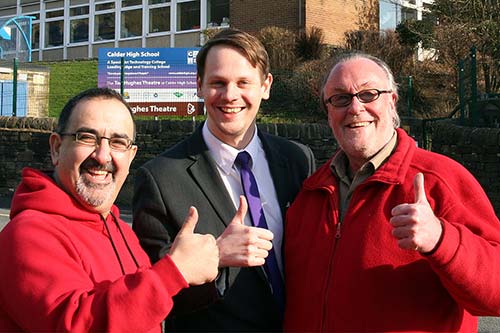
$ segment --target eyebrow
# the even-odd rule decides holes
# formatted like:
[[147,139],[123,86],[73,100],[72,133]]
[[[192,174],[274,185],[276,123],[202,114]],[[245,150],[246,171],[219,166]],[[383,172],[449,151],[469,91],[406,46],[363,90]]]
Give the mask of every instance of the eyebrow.
[[[85,132],[94,134],[98,136],[100,136],[100,135],[97,130],[87,127],[81,127],[74,131],[76,132]],[[123,138],[130,139],[130,138],[127,134],[123,133],[112,133],[110,137],[113,138]]]

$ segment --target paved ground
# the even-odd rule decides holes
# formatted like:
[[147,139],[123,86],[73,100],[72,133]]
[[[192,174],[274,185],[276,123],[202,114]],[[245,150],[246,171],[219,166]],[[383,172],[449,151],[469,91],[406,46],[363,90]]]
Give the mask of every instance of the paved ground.
[[[481,317],[479,320],[479,324],[478,333],[487,333],[500,332],[500,317]],[[9,220],[9,215],[10,199],[0,196],[0,231]],[[131,223],[131,211],[126,208],[121,208],[121,216],[127,223]]]

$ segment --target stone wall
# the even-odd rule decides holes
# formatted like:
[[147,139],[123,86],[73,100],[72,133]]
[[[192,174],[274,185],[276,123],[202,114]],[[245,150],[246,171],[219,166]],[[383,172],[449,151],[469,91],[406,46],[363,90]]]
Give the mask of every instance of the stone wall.
[[[12,195],[19,181],[22,168],[28,166],[43,169],[51,169],[51,164],[48,140],[51,133],[56,124],[55,119],[49,118],[28,118],[0,117],[0,171],[0,195]],[[137,168],[148,160],[156,156],[169,147],[190,135],[199,124],[191,121],[173,121],[169,120],[145,121],[139,120],[137,124],[137,144],[139,148],[136,157],[131,166],[130,174],[118,198],[118,203],[127,204],[131,202],[133,187],[133,177]],[[290,125],[282,124],[259,124],[260,129],[270,133],[288,138],[309,145],[314,152],[319,163],[325,162],[330,156],[337,146],[327,125],[316,124]]]
[[[448,121],[427,124],[426,128],[427,142],[432,150],[447,155],[461,163],[470,170],[483,186],[494,206],[498,215],[500,215],[500,129],[462,127]],[[20,180],[21,169],[26,166],[44,169],[51,169],[48,140],[50,133],[55,125],[55,120],[50,118],[22,118],[0,117],[0,178],[0,195],[11,195]],[[128,205],[131,201],[135,170],[142,164],[189,135],[200,124],[186,121],[159,120],[161,121],[137,121],[137,142],[139,150],[135,160],[132,164],[129,177],[118,199],[119,204]],[[261,130],[303,143],[311,147],[315,154],[318,166],[325,162],[338,147],[326,123],[323,124],[258,124]],[[422,123],[409,123],[403,118],[403,127],[414,137],[418,139],[421,147]]]

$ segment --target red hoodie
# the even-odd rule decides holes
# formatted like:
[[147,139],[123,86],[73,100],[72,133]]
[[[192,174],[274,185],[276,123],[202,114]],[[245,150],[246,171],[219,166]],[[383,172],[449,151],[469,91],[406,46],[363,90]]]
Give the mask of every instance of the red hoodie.
[[168,255],[152,266],[131,228],[119,218],[118,208],[114,205],[105,222],[99,214],[84,209],[44,173],[28,168],[23,170],[22,181],[13,198],[11,210],[11,220],[0,234],[0,331],[38,331],[53,332],[57,331],[78,332],[96,331],[103,332],[161,332],[161,321],[166,317],[173,305],[172,297],[188,285]]

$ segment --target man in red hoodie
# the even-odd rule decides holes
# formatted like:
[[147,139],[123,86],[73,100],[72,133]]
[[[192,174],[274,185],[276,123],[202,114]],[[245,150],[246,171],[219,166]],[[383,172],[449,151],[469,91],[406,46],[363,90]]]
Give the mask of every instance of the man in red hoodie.
[[49,137],[54,172],[48,173],[28,168],[22,171],[22,180],[12,200],[10,221],[0,234],[0,331],[89,332],[161,332],[161,323],[173,306],[172,297],[184,288],[209,282],[217,276],[218,250],[213,236],[193,233],[198,218],[196,209],[192,207],[182,229],[167,255],[152,266],[131,228],[120,219],[118,209],[113,203],[126,178],[137,148],[134,144],[135,126],[130,108],[118,93],[105,87],[85,91],[70,100],[61,113],[56,131]]
[[477,332],[477,315],[500,316],[500,224],[486,195],[472,175],[458,163],[444,156],[421,149],[399,126],[399,118],[396,110],[397,88],[392,73],[386,64],[378,59],[364,54],[350,54],[338,59],[328,74],[322,90],[322,100],[328,115],[328,122],[340,147],[333,157],[305,182],[301,191],[287,213],[285,239],[286,297],[285,330],[292,332]]

